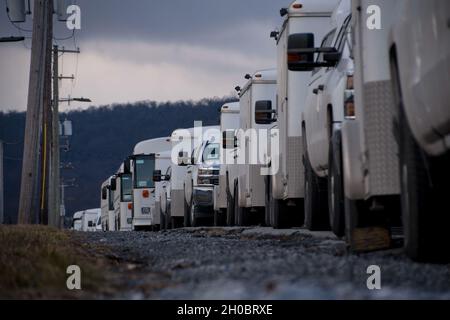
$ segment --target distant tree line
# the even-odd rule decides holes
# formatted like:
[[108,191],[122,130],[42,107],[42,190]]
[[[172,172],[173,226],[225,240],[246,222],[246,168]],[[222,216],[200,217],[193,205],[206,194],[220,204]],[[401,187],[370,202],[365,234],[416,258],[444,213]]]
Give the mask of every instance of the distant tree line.
[[[107,177],[116,171],[125,157],[131,153],[134,147],[139,141],[169,135],[174,129],[192,127],[195,121],[203,121],[203,125],[219,125],[219,107],[235,98],[210,98],[197,101],[186,101],[159,103],[150,101],[94,107],[84,110],[77,110],[61,114],[61,120],[67,118],[73,121],[73,136],[69,139],[70,145],[70,152],[61,151],[61,161],[73,165],[74,169],[62,169],[62,176],[66,179],[76,178],[76,187],[66,189],[66,213],[70,216],[75,212],[83,209],[99,207],[100,185]],[[5,209],[5,223],[16,223],[19,199],[25,120],[25,112],[0,112],[0,139],[8,143],[4,145]]]

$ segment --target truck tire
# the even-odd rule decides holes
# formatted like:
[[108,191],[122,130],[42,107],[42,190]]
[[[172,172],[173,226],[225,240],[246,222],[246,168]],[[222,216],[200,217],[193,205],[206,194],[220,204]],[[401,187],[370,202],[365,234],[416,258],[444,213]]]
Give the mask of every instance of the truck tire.
[[312,231],[330,230],[328,206],[328,194],[327,180],[323,178],[318,177],[313,170],[307,155],[304,157],[305,169],[305,199],[304,203],[305,209],[305,224],[306,228]]
[[220,209],[214,211],[214,226],[218,227],[220,226],[224,226],[226,223],[226,216],[227,218],[226,210],[222,209]]
[[450,258],[448,247],[450,243],[448,235],[449,217],[448,192],[448,179],[450,175],[448,167],[450,160],[443,157],[434,159],[426,155],[421,149],[413,136],[402,109],[399,116],[400,139],[400,172],[402,213],[404,229],[404,243],[406,254],[412,259],[417,261],[438,262],[448,262]]
[[184,227],[190,227],[190,208],[185,199],[184,201]]
[[234,198],[228,190],[227,193],[227,209],[226,222],[227,226],[234,226],[235,224],[235,209]]
[[345,213],[344,200],[342,168],[341,134],[340,131],[335,131],[332,136],[329,152],[328,179],[328,200],[330,224],[331,229],[336,236],[341,237],[345,236]]
[[412,260],[431,262],[450,262],[450,253],[447,248],[450,243],[450,239],[448,235],[448,226],[450,222],[448,198],[448,190],[450,174],[449,166],[450,160],[450,153],[439,157],[430,157],[420,148],[413,135],[406,117],[401,88],[397,61],[395,56],[391,56],[391,68],[395,101],[397,106],[398,116],[397,130],[399,145],[399,166],[401,190],[401,207],[403,223],[405,252]]
[[264,218],[265,226],[269,227],[272,226],[271,215],[272,215],[271,210],[270,201],[271,187],[270,183],[271,177],[269,176],[265,176],[265,220]]
[[193,200],[191,200],[190,209],[190,226],[193,227],[198,227],[199,225],[199,220],[197,216],[196,215],[196,208],[194,202],[193,204]]
[[166,221],[165,216],[160,209],[160,229],[161,231],[164,230],[168,229],[166,227]]

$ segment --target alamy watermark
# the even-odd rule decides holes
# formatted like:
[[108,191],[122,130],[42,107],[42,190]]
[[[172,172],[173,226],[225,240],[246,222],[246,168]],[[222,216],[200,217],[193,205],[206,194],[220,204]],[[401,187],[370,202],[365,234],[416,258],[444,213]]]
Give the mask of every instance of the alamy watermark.
[[69,275],[66,281],[66,285],[68,290],[81,290],[81,268],[77,265],[71,265],[67,267],[66,272]]

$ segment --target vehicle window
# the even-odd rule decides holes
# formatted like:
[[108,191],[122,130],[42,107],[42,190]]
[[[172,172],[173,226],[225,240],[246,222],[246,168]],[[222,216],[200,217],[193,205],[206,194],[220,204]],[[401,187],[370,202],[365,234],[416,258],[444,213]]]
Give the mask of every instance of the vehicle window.
[[[336,29],[334,29],[328,33],[324,38],[321,44],[321,48],[330,47],[332,46],[332,42],[335,34],[336,33]],[[323,61],[323,53],[320,53],[318,56],[316,61],[318,62]],[[317,73],[317,72],[322,69],[319,67],[314,69],[313,74]]]
[[335,45],[335,49],[336,47],[339,52],[342,52],[343,48],[345,44],[346,36],[350,23],[351,19],[351,15],[349,15],[345,20],[339,32],[339,34],[336,40]]
[[202,156],[203,161],[219,160],[220,156],[219,151],[220,153],[220,145],[217,143],[209,143],[211,144],[207,144],[203,152],[203,158]]
[[154,188],[153,175],[153,171],[155,167],[155,160],[154,156],[146,155],[144,156],[137,156],[134,162],[135,181],[134,186],[136,188]]
[[122,174],[121,179],[121,201],[124,202],[132,201],[132,179],[131,174]]

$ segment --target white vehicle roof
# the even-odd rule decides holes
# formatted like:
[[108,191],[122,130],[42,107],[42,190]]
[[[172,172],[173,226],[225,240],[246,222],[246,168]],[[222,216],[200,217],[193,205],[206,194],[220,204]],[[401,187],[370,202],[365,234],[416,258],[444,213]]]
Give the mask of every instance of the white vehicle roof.
[[81,219],[84,213],[84,211],[77,211],[79,212],[75,212],[73,216],[74,221],[76,219]]
[[340,0],[296,0],[291,3],[288,8],[288,14],[286,17],[311,15],[315,15],[315,16],[323,14],[330,16],[338,4]]
[[92,209],[88,209],[84,211],[85,213],[92,214],[97,214],[97,215],[101,214],[101,209],[99,208],[96,208]]
[[276,83],[277,79],[277,70],[274,68],[270,69],[268,69],[257,71],[253,74],[251,79],[249,79],[242,90],[241,89],[240,96],[241,96],[254,84],[262,83],[260,84],[269,83]]
[[101,188],[102,188],[106,186],[110,185],[110,181],[112,177],[113,177],[115,176],[111,176],[109,177],[102,183]]
[[240,111],[240,103],[238,102],[231,102],[224,104],[221,108],[221,113],[239,113]]
[[135,147],[133,153],[134,155],[145,154],[152,154],[163,151],[168,150],[171,148],[171,142],[170,137],[160,137],[162,138],[151,139],[139,142]]
[[[186,133],[187,131],[190,134],[192,139],[196,138],[195,137],[194,135],[196,132],[194,127],[190,128],[184,128],[186,129],[180,128],[173,131],[171,137],[171,141],[176,142],[180,141],[179,140],[179,137]],[[204,126],[206,127],[202,127],[203,131],[211,129],[218,128],[218,126]]]

